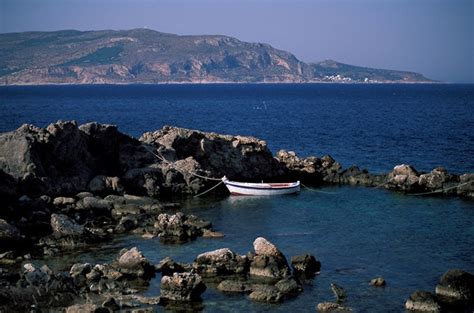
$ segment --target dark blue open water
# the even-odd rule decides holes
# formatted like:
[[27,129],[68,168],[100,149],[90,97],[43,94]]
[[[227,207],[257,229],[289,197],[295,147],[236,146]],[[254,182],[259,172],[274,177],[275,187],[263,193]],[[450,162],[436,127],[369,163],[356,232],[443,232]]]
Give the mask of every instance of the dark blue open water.
[[[273,151],[282,148],[294,150],[304,155],[330,154],[345,166],[357,164],[374,171],[389,171],[395,164],[408,163],[423,171],[442,164],[452,172],[474,172],[474,85],[333,85],[319,84],[315,85],[191,85],[149,86],[57,86],[0,88],[0,131],[13,130],[25,122],[43,126],[60,119],[74,119],[81,123],[93,120],[117,124],[122,131],[138,137],[142,132],[159,128],[166,124],[224,133],[252,135],[266,140]],[[449,268],[461,268],[474,273],[474,202],[454,198],[411,197],[372,188],[328,187],[320,190],[327,193],[304,191],[299,195],[268,198],[208,198],[183,201],[184,208],[212,221],[216,229],[224,232],[227,237],[220,239],[201,239],[182,245],[164,245],[157,240],[146,240],[132,236],[122,237],[96,251],[80,255],[69,255],[47,261],[56,267],[63,267],[77,261],[107,262],[113,259],[122,247],[138,246],[154,263],[169,255],[177,261],[188,262],[201,252],[226,247],[243,254],[252,249],[252,241],[262,235],[273,242],[288,256],[305,253],[315,254],[322,262],[321,275],[304,284],[304,291],[300,296],[281,305],[254,304],[242,296],[227,296],[210,288],[203,294],[205,311],[312,312],[318,302],[334,300],[329,285],[336,282],[348,289],[348,305],[361,312],[400,312],[409,293],[419,289],[433,291],[438,278]],[[380,290],[369,286],[367,281],[378,275],[385,276],[388,285]],[[148,294],[156,296],[159,292],[159,277],[152,281]]]

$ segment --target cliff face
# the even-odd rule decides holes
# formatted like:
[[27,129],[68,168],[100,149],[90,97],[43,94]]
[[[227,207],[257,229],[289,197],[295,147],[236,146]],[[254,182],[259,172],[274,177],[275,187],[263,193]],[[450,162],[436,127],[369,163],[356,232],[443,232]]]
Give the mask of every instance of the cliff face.
[[[393,72],[365,68],[363,73],[349,76],[360,68],[335,62],[329,67],[323,63],[309,64],[300,61],[292,54],[261,43],[247,43],[231,37],[206,35],[200,36],[181,36],[144,29],[134,29],[123,31],[88,31],[84,32],[71,30],[51,32],[32,32],[0,34],[0,83],[4,85],[12,84],[85,83],[155,83],[178,82],[301,82],[324,81],[345,81],[339,78],[334,79],[329,76],[345,75],[355,81],[373,80],[392,82],[423,82],[429,80],[419,74],[400,72],[396,75],[387,75]],[[339,67],[333,64],[344,65],[343,70]]]

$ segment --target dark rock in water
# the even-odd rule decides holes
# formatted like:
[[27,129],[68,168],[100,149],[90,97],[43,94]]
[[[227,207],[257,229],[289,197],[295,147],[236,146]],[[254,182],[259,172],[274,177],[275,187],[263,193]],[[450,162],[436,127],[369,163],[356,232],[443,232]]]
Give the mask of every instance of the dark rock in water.
[[98,175],[92,179],[89,183],[88,187],[91,192],[98,194],[115,194],[113,193],[119,194],[123,193],[124,189],[121,182],[119,177],[113,177],[102,175]]
[[116,233],[123,233],[134,229],[138,227],[139,225],[139,220],[135,214],[133,214],[122,217],[119,222],[115,229]]
[[344,288],[340,286],[335,283],[331,283],[331,289],[335,295],[336,296],[337,302],[342,302],[346,300],[347,296],[347,294]]
[[221,232],[213,231],[206,229],[204,229],[203,232],[203,238],[222,238],[226,236]]
[[259,285],[261,286],[255,287],[255,290],[250,293],[249,298],[254,301],[272,303],[278,303],[283,301],[283,295],[279,290],[279,289],[273,286],[263,285]]
[[0,253],[13,247],[22,239],[21,236],[20,232],[16,227],[11,225],[4,220],[0,218]]
[[248,270],[248,261],[245,256],[241,256],[235,253],[227,248],[223,248],[198,255],[194,263],[193,262],[193,267],[197,273],[208,276],[222,275],[239,274],[245,274]]
[[352,309],[348,307],[345,307],[338,303],[328,302],[324,302],[326,303],[319,303],[316,308],[318,312],[331,313],[335,313],[352,312]]
[[210,228],[211,224],[210,222],[200,219],[195,216],[191,215],[186,215],[182,213],[178,212],[177,214],[171,215],[163,213],[158,216],[154,226],[159,236],[164,239],[173,240],[177,241],[184,240],[193,239],[203,234],[203,230]]
[[474,199],[474,174],[464,174],[459,177],[459,186],[456,190],[458,195],[472,199]]
[[142,254],[135,246],[129,250],[123,249],[120,253],[120,255],[113,265],[118,268],[121,273],[132,277],[143,278],[149,278],[155,276],[155,269],[148,260]]
[[465,271],[457,269],[452,269],[445,272],[440,279],[439,283],[436,287],[436,294],[440,301],[445,302],[450,304],[459,305],[471,303],[474,303],[474,275]]
[[84,304],[75,304],[68,307],[67,307],[65,312],[68,313],[90,313],[94,312],[94,313],[99,309],[97,305],[95,304],[90,303],[86,303]]
[[84,209],[87,210],[93,210],[97,215],[98,211],[103,211],[102,215],[110,212],[112,208],[112,204],[108,201],[104,199],[93,197],[84,197],[77,203],[76,208],[78,210]]
[[13,177],[2,170],[1,165],[0,167],[0,199],[3,199],[3,205],[13,201],[17,196],[17,181]]
[[162,260],[155,266],[155,270],[160,273],[164,276],[170,276],[174,274],[172,273],[181,273],[186,271],[186,270],[181,264],[174,262],[172,258],[168,257],[167,257]]
[[377,287],[381,287],[386,285],[386,282],[384,278],[382,277],[377,277],[373,279],[370,282],[371,285]]
[[77,201],[73,198],[69,197],[57,197],[53,199],[53,205],[61,208],[72,207],[74,207],[76,202]]
[[160,289],[161,293],[161,297],[169,300],[178,301],[197,301],[201,300],[200,295],[207,289],[201,278],[198,274],[189,273],[185,273],[175,273],[171,276],[164,276],[161,280],[161,284]]
[[303,291],[302,285],[292,277],[286,277],[276,283],[275,286],[283,295],[290,297],[295,296],[299,293]]
[[236,280],[228,279],[230,280],[225,280],[221,281],[217,287],[217,289],[223,292],[232,293],[246,293],[251,292],[253,287],[251,283],[244,281]]
[[432,293],[424,291],[416,291],[410,295],[409,299],[405,302],[405,308],[410,311],[423,312],[440,312],[441,310],[440,306],[436,297]]
[[0,289],[0,311],[4,308],[6,312],[19,311],[29,311],[33,305],[38,308],[49,308],[66,307],[79,299],[77,295],[77,289],[72,279],[68,274],[60,273],[54,273],[45,265],[41,267],[28,263],[24,265],[24,270],[16,284],[11,284],[3,285]]
[[295,256],[291,257],[291,264],[293,268],[294,272],[295,275],[299,275],[312,276],[319,272],[321,268],[321,264],[319,260],[318,260],[312,255],[305,254],[307,255],[303,255]]
[[256,255],[251,262],[249,271],[250,275],[259,276],[265,277],[273,279],[280,279],[284,277],[289,276],[291,272],[286,259],[284,255],[280,251],[277,247],[263,237],[260,237],[255,240],[253,244]]
[[116,301],[113,297],[109,297],[102,303],[102,307],[108,309],[113,312],[116,311],[120,310],[120,306],[118,305]]
[[54,236],[58,237],[71,236],[80,237],[85,234],[85,230],[83,226],[78,224],[66,215],[60,214],[51,214],[51,228],[52,226]]

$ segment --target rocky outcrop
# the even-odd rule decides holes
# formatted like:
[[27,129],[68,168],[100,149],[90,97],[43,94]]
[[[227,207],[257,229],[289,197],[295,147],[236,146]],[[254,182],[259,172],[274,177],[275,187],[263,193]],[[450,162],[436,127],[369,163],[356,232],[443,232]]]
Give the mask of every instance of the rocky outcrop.
[[[0,169],[18,181],[18,192],[35,195],[42,194],[56,195],[61,194],[73,194],[87,189],[91,180],[99,174],[106,173],[112,176],[123,173],[127,168],[134,167],[146,161],[150,161],[152,156],[146,151],[139,151],[140,144],[138,141],[118,132],[115,126],[90,123],[78,127],[75,122],[57,122],[44,129],[25,124],[13,132],[0,134]],[[96,188],[97,184],[95,182],[92,187]]]
[[206,285],[202,281],[201,277],[197,274],[185,272],[186,273],[175,273],[171,276],[165,276],[161,279],[161,283],[160,288],[161,297],[168,300],[177,301],[197,301],[201,300],[200,296],[206,289]]
[[144,196],[156,197],[167,194],[196,194],[216,184],[202,177],[220,178],[225,175],[230,179],[245,181],[276,181],[299,180],[312,185],[331,184],[345,184],[383,187],[405,192],[433,192],[450,195],[458,195],[472,198],[474,194],[474,174],[466,174],[461,176],[450,174],[443,168],[437,168],[429,173],[420,173],[408,164],[397,165],[391,173],[375,175],[354,166],[344,169],[331,156],[299,158],[293,151],[280,150],[274,158],[265,141],[250,137],[223,135],[167,126],[158,131],[144,133],[139,141],[119,132],[115,126],[90,123],[78,127],[75,122],[57,122],[43,129],[26,124],[14,131],[0,134],[0,178],[0,193],[10,200],[25,195],[34,198],[41,195],[56,196],[72,195],[89,190],[95,195],[120,194],[126,193]]
[[154,145],[165,159],[174,164],[179,160],[195,160],[203,171],[196,174],[220,178],[225,175],[230,179],[249,181],[257,181],[281,177],[286,173],[286,169],[277,162],[268,148],[266,142],[253,137],[247,137],[215,134],[173,127],[165,127],[161,130],[143,134],[140,140],[145,143]]

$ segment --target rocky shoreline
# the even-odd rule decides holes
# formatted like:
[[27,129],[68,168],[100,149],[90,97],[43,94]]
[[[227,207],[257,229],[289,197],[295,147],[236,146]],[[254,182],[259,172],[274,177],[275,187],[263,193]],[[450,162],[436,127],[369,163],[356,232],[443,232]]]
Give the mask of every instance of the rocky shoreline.
[[[191,196],[203,192],[217,183],[204,177],[224,177],[242,181],[275,181],[300,180],[309,186],[336,185],[360,185],[387,189],[405,193],[464,197],[468,200],[474,200],[474,174],[454,175],[439,167],[428,173],[420,173],[408,165],[398,165],[388,174],[372,174],[355,166],[345,169],[330,156],[300,158],[294,152],[281,150],[274,157],[264,141],[251,137],[222,135],[172,127],[143,134],[139,140],[119,132],[115,126],[90,123],[79,126],[74,122],[57,122],[44,129],[25,124],[15,131],[0,134],[0,196],[3,206],[0,213],[0,312],[12,309],[40,311],[45,309],[72,312],[106,312],[137,307],[151,307],[158,305],[188,307],[191,311],[200,308],[199,296],[210,286],[226,293],[247,293],[251,300],[278,303],[303,291],[299,280],[314,277],[321,265],[312,254],[291,257],[291,266],[282,252],[265,238],[256,238],[253,251],[243,256],[225,248],[198,255],[192,264],[177,263],[169,257],[154,266],[136,249],[122,250],[111,264],[71,264],[70,272],[53,272],[46,266],[40,267],[31,263],[19,264],[74,249],[87,249],[120,234],[135,233],[146,239],[158,238],[164,243],[181,244],[199,237],[217,238],[226,235],[212,229],[212,223],[196,216],[180,213],[178,204],[162,201],[172,196]],[[407,308],[424,309],[423,301],[432,303],[427,307],[441,309],[450,304],[446,297],[460,295],[454,305],[471,305],[474,293],[472,275],[463,271],[445,273],[436,292],[437,296],[416,293],[407,302]],[[161,272],[161,296],[152,298],[141,297],[135,293],[147,288],[148,279]],[[319,311],[351,310],[341,301],[340,288],[334,286],[337,302],[317,305]],[[216,192],[225,193],[225,188],[221,186]],[[383,285],[381,280],[375,280],[374,285]]]

